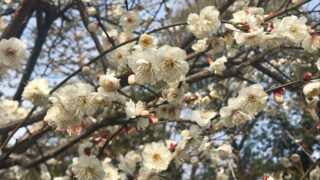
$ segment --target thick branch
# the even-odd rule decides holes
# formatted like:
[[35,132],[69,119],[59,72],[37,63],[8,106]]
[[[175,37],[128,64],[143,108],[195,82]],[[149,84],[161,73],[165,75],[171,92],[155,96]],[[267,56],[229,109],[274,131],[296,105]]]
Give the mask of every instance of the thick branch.
[[25,0],[20,3],[12,17],[12,18],[8,25],[3,32],[0,38],[1,39],[5,38],[6,39],[10,38],[11,37],[15,37],[19,38],[21,35],[25,26],[30,18],[33,11],[34,4],[37,2],[39,3],[40,0]]

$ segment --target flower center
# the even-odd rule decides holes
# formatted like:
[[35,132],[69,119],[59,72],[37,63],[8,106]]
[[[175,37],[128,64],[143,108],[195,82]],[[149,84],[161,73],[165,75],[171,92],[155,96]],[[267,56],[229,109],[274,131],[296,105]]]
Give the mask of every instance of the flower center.
[[174,60],[171,58],[170,58],[164,61],[164,67],[168,69],[170,69],[174,68],[175,64]]
[[133,19],[129,17],[130,18],[127,18],[128,23],[130,24],[134,22],[134,20]]
[[16,51],[14,49],[10,48],[9,48],[5,50],[5,55],[9,57],[13,57],[15,55]]
[[107,172],[109,173],[106,173],[106,178],[111,178],[111,173]]
[[118,59],[122,59],[123,55],[122,57],[122,54],[118,54],[117,57]]
[[146,38],[141,41],[143,45],[147,46],[151,44],[151,39],[150,38]]
[[317,95],[318,91],[318,89],[317,88],[313,88],[310,92],[310,95],[313,96]]
[[158,161],[162,158],[161,157],[159,153],[155,153],[155,155],[154,153],[152,157],[154,161]]
[[84,171],[86,171],[84,173],[88,178],[91,177],[92,174],[94,170],[90,167],[86,167]]
[[251,102],[251,103],[256,101],[255,96],[251,95],[248,97],[248,101]]
[[297,26],[291,26],[289,32],[292,33],[297,33],[299,29],[299,27]]

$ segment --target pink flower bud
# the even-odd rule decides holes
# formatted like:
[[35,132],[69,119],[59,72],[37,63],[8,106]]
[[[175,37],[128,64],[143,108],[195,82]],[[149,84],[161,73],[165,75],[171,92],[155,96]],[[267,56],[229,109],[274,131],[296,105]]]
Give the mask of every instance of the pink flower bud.
[[85,147],[87,148],[83,148],[85,149],[83,150],[86,155],[90,156],[91,152],[91,151],[90,147]]
[[278,104],[282,104],[284,100],[283,97],[283,95],[281,93],[277,92],[273,94],[273,98],[276,103]]
[[308,81],[311,80],[312,74],[309,72],[308,72],[303,75],[303,79],[304,81]]
[[215,61],[211,58],[208,58],[208,62],[209,64],[214,62]]
[[149,111],[147,110],[143,110],[141,114],[142,117],[148,117],[149,115]]
[[149,119],[150,122],[153,123],[157,123],[158,122],[158,118],[154,116],[150,116]]

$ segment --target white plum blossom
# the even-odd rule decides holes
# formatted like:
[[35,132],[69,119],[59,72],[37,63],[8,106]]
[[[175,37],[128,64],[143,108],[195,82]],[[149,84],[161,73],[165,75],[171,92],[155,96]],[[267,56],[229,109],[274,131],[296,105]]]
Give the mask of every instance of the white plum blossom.
[[106,75],[103,75],[99,76],[99,83],[100,87],[102,87],[105,91],[110,92],[114,92],[118,89],[120,88],[120,79],[119,79],[115,77],[115,73],[111,72],[108,68]]
[[18,39],[14,37],[9,38],[11,39],[2,39],[0,42],[0,66],[6,66],[12,68],[14,68],[20,65],[23,59],[25,58],[26,54],[26,43],[24,42],[22,42]]
[[224,56],[223,56],[219,58],[210,64],[209,69],[210,72],[215,73],[220,73],[226,70],[225,64],[223,64],[227,62],[227,58]]
[[136,80],[138,84],[156,84],[156,81],[160,78],[159,75],[159,71],[157,66],[159,59],[157,56],[157,50],[153,48],[148,48],[142,51],[135,52],[129,60],[128,58],[128,64],[131,69],[136,75]]
[[145,106],[143,102],[142,101],[138,101],[136,104],[131,100],[128,102],[126,102],[126,106],[125,110],[126,114],[129,118],[134,118],[140,115],[141,115],[142,111],[145,110]]
[[208,36],[210,34],[215,33],[219,30],[221,23],[219,19],[220,12],[213,6],[207,6],[201,10],[199,15],[195,13],[189,14],[187,21],[188,25],[188,29],[198,38],[204,38]]
[[232,150],[228,145],[224,144],[223,144],[221,145],[217,148],[217,149],[219,156],[221,159],[225,159],[229,157],[230,157],[231,153],[232,155]]
[[265,92],[264,91],[262,86],[258,84],[254,84],[249,87],[241,89],[239,92],[239,98],[243,98],[244,100],[244,108],[248,113],[253,114],[258,111],[263,109],[266,105],[268,98],[268,94]]
[[146,144],[142,153],[143,161],[143,166],[147,167],[148,168],[157,172],[159,172],[163,171],[167,169],[172,157],[170,150],[166,147],[164,143],[160,142],[153,142],[149,144]]
[[137,29],[141,21],[140,17],[138,13],[134,11],[127,11],[126,13],[122,15],[120,19],[120,23],[125,31],[133,31]]
[[303,90],[304,95],[307,97],[311,97],[316,96],[320,94],[320,82],[312,82],[310,83],[306,83],[308,84],[304,85]]
[[181,107],[178,106],[174,104],[164,104],[166,105],[162,105],[157,108],[157,117],[166,119],[171,120],[175,120],[179,119],[179,118],[181,111]]
[[190,128],[190,130],[187,129],[181,132],[182,140],[176,145],[174,155],[174,160],[176,167],[180,167],[189,157],[187,153],[187,152],[189,149],[193,150],[199,147],[200,147],[202,141],[201,141],[199,136],[201,132],[201,129],[196,125],[192,125]]
[[174,84],[170,84],[168,89],[164,89],[162,92],[162,97],[166,100],[171,104],[175,104],[179,105],[179,104],[183,103],[185,88],[187,87],[183,86],[186,84],[180,86],[179,88],[179,83],[172,83]]
[[192,49],[197,52],[204,52],[206,49],[207,51],[207,49],[209,45],[207,44],[208,38],[202,38],[204,39],[197,40],[197,42],[192,45]]
[[27,108],[19,107],[19,102],[14,100],[6,99],[0,101],[0,124],[4,124],[9,122],[23,118],[27,115],[29,110],[25,109]]
[[137,180],[160,180],[163,179],[159,176],[157,171],[155,170],[150,169],[147,167],[142,167],[141,169],[140,167],[138,179]]
[[103,169],[102,170],[102,165],[100,161],[100,160],[95,157],[91,156],[80,156],[77,162],[73,162],[72,167],[71,165],[72,171],[75,175],[75,177],[79,180],[104,180],[105,178],[105,173]]
[[320,169],[318,165],[317,167],[313,169],[310,173],[310,180],[318,180],[320,177]]
[[66,110],[65,106],[61,103],[59,99],[57,98],[52,97],[51,100],[52,101],[54,105],[48,109],[46,116],[44,117],[44,121],[48,123],[51,126],[55,126],[57,130],[63,129],[67,129],[71,126],[73,126],[77,125],[81,123],[81,119],[70,112]]
[[105,179],[103,180],[120,180],[120,173],[117,171],[119,170],[110,164],[108,163],[105,164],[103,164],[103,166],[105,174]]
[[302,45],[302,47],[307,51],[311,53],[316,51],[320,49],[320,35],[316,34],[312,34],[314,35],[305,36],[307,37],[303,40]]
[[143,129],[143,130],[147,127],[149,126],[149,119],[147,118],[141,118],[143,117],[137,119],[137,130]]
[[158,49],[157,55],[158,59],[156,66],[159,70],[160,74],[160,78],[166,82],[170,82],[177,81],[183,79],[189,70],[189,65],[185,60],[187,56],[186,57],[186,53],[184,50],[177,47],[171,47],[167,45],[165,45]]
[[115,1],[118,3],[113,4],[112,3],[111,14],[114,18],[115,17],[121,16],[123,13],[123,9],[122,9],[124,5],[124,4],[119,3],[121,1]]
[[[125,31],[121,32],[118,39],[118,43],[123,43],[130,40],[134,38],[134,34],[132,32],[128,31]],[[130,43],[124,46],[132,47],[135,43],[136,42],[131,42],[133,43]]]
[[58,97],[59,101],[64,107],[68,112],[72,113],[80,118],[81,118],[85,115],[90,115],[95,111],[96,107],[92,104],[90,100],[91,96],[91,93],[94,92],[94,87],[88,84],[84,83],[73,83],[75,84],[70,84],[63,87],[58,90],[54,95],[54,97]]
[[139,45],[143,48],[148,48],[153,46],[154,44],[154,38],[151,36],[147,34],[142,34],[139,39]]
[[23,92],[22,97],[25,100],[27,100],[31,102],[35,105],[42,106],[46,104],[48,96],[50,91],[49,88],[49,81],[43,78],[38,78],[31,81],[29,81]]
[[308,29],[309,29],[307,25],[306,27],[306,23],[307,19],[305,17],[301,17],[299,18],[296,16],[292,15],[292,16],[285,17],[280,21],[275,22],[274,25],[274,31],[275,31],[285,38],[285,43],[288,45],[296,45],[302,42],[305,38],[305,37],[309,35]]
[[[112,43],[108,38],[105,32],[102,31],[101,33],[102,37],[102,45],[104,50],[105,50],[109,49],[112,45]],[[116,28],[111,26],[110,28],[110,26],[106,26],[107,28],[106,30],[109,36],[112,40],[116,40],[118,36],[118,32]]]
[[109,92],[104,89],[105,88],[99,87],[97,92],[92,92],[90,96],[90,103],[94,105],[107,105],[111,103],[113,101],[117,99],[117,94],[116,94],[113,92]]
[[205,128],[209,128],[211,125],[211,119],[215,117],[217,113],[213,111],[206,111],[198,110],[194,110],[194,112],[193,110],[190,118],[191,120],[196,122],[199,126]]
[[[253,28],[257,28],[261,26],[259,25],[263,22],[264,10],[263,8],[249,7],[248,9],[244,9],[233,13],[233,17],[230,21],[234,24],[246,24],[250,27]],[[236,30],[236,26],[235,28],[232,24],[228,24],[227,22],[226,27],[233,30]]]
[[275,31],[270,32],[272,33],[267,34],[264,35],[263,38],[262,42],[264,43],[260,44],[263,47],[268,48],[279,47],[282,43],[283,45],[284,38],[278,33],[273,33]]
[[215,54],[220,53],[222,52],[225,46],[225,42],[224,38],[214,37],[213,39],[212,37],[211,44],[211,50],[206,53],[207,54],[211,55]]
[[240,31],[235,32],[234,38],[235,38],[237,44],[241,45],[245,45],[251,47],[255,47],[261,45],[263,42],[264,37],[265,33],[263,30],[263,28],[262,28],[255,30],[250,28],[248,32],[244,32]]
[[122,46],[113,51],[109,54],[109,61],[112,66],[119,70],[126,66],[127,62],[127,58],[131,57],[130,56],[129,47],[127,46]]
[[245,122],[251,118],[248,114],[243,108],[243,107],[245,103],[244,99],[240,98],[230,98],[228,101],[228,106],[224,107],[221,108],[219,112],[223,124],[227,127],[231,127],[240,125],[240,124]]
[[123,158],[122,154],[119,158],[119,162],[120,162],[118,166],[120,170],[124,171],[126,174],[133,175],[134,172],[136,168],[137,163],[139,163],[142,159],[142,157],[140,155],[133,151],[129,151]]

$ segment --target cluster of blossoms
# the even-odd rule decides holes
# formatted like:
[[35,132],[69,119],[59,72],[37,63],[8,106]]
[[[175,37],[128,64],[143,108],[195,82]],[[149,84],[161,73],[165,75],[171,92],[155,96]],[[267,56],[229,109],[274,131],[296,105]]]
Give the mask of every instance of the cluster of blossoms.
[[116,91],[120,86],[120,80],[116,78],[114,73],[109,70],[108,69],[106,75],[99,76],[99,84],[100,86],[96,92],[93,86],[83,83],[76,83],[67,85],[61,88],[56,92],[49,98],[53,105],[49,109],[44,119],[50,125],[55,126],[59,130],[70,130],[70,132],[81,130],[83,123],[84,118],[90,116],[96,111],[99,106],[103,106],[111,104],[112,101],[118,98]]
[[213,33],[215,33],[219,30],[221,23],[219,19],[219,16],[220,12],[213,6],[208,6],[201,10],[199,15],[194,13],[192,13],[188,16],[188,20],[187,21],[189,25],[188,28],[197,38],[204,38]]
[[[222,144],[216,148],[212,148],[213,144],[207,136],[202,139],[201,134],[203,129],[211,130],[218,127],[212,127],[212,119],[219,116],[217,112],[205,108],[214,99],[220,99],[213,88],[208,96],[203,97],[195,93],[193,100],[188,92],[188,86],[184,81],[189,68],[186,51],[178,47],[172,47],[168,45],[157,47],[157,40],[147,34],[141,34],[137,46],[134,42],[121,46],[108,54],[108,63],[116,70],[121,71],[129,68],[134,74],[128,76],[128,85],[154,85],[162,80],[168,86],[162,89],[162,97],[156,101],[154,108],[141,101],[134,102],[130,99],[126,101],[117,92],[120,88],[120,79],[117,78],[116,73],[108,69],[106,74],[98,76],[98,82],[99,86],[96,91],[92,85],[84,83],[74,83],[63,86],[49,98],[49,83],[46,79],[40,78],[29,81],[22,95],[23,99],[28,101],[37,106],[44,106],[50,101],[52,105],[49,109],[44,119],[49,125],[54,126],[58,130],[67,130],[71,134],[80,131],[86,123],[86,119],[92,115],[101,107],[105,107],[116,101],[125,106],[124,110],[128,118],[136,120],[136,130],[146,129],[150,124],[158,121],[157,117],[168,120],[179,121],[182,109],[188,106],[194,109],[197,105],[201,108],[192,110],[189,118],[194,125],[188,129],[181,131],[181,141],[153,142],[145,145],[137,151],[131,151],[117,158],[118,166],[113,166],[111,158],[105,158],[103,162],[91,153],[95,145],[99,143],[99,148],[107,142],[106,138],[92,143],[87,142],[79,146],[79,157],[73,159],[70,169],[74,177],[80,180],[116,180],[134,176],[139,167],[139,172],[135,178],[140,180],[158,179],[172,161],[178,168],[188,160],[191,152],[195,155],[189,160],[193,165],[198,163],[197,156],[209,161],[218,168],[217,173],[217,179],[229,179],[230,171],[225,169],[238,168],[232,161],[234,157],[231,147],[226,144]],[[300,45],[309,52],[314,52],[320,48],[320,37],[306,23],[306,18],[293,16],[277,19],[267,23],[265,21],[266,16],[262,8],[249,8],[235,12],[230,22],[224,26],[233,32],[222,37],[208,37],[219,32],[221,24],[219,17],[220,12],[213,6],[208,6],[201,10],[199,14],[191,13],[188,18],[188,29],[199,39],[191,48],[197,52],[205,52],[211,46],[211,50],[206,53],[215,54],[222,52],[225,46],[230,48],[234,39],[238,45],[244,45],[251,48],[259,46],[268,48],[283,45]],[[261,85],[255,84],[249,87],[241,89],[237,97],[228,99],[228,105],[221,108],[219,112],[222,124],[227,127],[237,126],[251,119],[267,105],[268,95]],[[118,45],[134,38],[133,32],[138,29],[141,20],[139,14],[134,11],[128,11],[120,17],[121,33],[116,28],[110,27],[103,33],[96,23],[88,24],[88,31],[93,32],[100,31],[104,50],[110,49],[115,43]],[[0,74],[4,74],[9,68],[17,67],[25,56],[25,45],[16,38],[0,41],[0,60]],[[16,119],[17,116],[24,117],[27,112],[19,113],[18,102],[5,100],[0,102],[0,112],[1,119]],[[214,61],[210,60],[209,72],[217,74],[224,72],[226,68],[227,56],[222,56]],[[320,82],[311,82],[304,85],[303,92],[307,98],[319,98]],[[88,7],[87,12],[91,17],[97,14],[95,7]],[[318,178],[319,167],[309,174],[314,178]],[[277,103],[284,102],[278,94],[274,96]],[[291,166],[289,159],[283,159],[285,166]],[[297,156],[293,155],[291,161],[298,162]],[[263,179],[272,180],[271,175]],[[121,6],[117,6],[115,9],[121,10]],[[191,105],[187,102],[195,100]],[[268,27],[262,27],[268,23]]]
[[5,77],[8,70],[9,69],[17,68],[19,67],[26,56],[26,42],[22,42],[18,39],[14,37],[13,37],[9,39],[2,39],[0,42],[0,79],[4,79],[2,78]]
[[19,107],[19,103],[20,102],[7,99],[5,99],[0,101],[0,120],[1,120],[0,124],[4,124],[14,120],[25,118],[30,110],[26,108],[22,107]]
[[135,50],[132,54],[128,59],[128,64],[136,76],[136,82],[139,84],[154,84],[158,81],[162,80],[168,83],[170,82],[174,82],[183,80],[189,69],[189,64],[185,61],[186,57],[186,52],[178,47],[172,47],[165,45],[158,49],[154,48],[146,48],[142,50]]
[[31,81],[29,81],[27,85],[24,89],[22,96],[24,100],[28,100],[28,101],[32,102],[32,104],[39,106],[43,106],[47,104],[47,100],[49,95],[50,90],[49,89],[49,81],[43,78],[38,78],[40,79],[35,79]]
[[[194,125],[189,128],[181,132],[182,140],[178,143],[169,139],[164,143],[160,141],[158,142],[154,142],[140,146],[138,150],[126,152],[125,156],[120,154],[117,159],[113,160],[108,157],[109,153],[104,154],[107,155],[102,162],[93,154],[97,152],[93,143],[89,142],[85,142],[79,145],[78,152],[80,156],[73,159],[72,163],[68,169],[68,174],[77,178],[80,180],[89,179],[97,179],[118,180],[127,179],[127,177],[134,177],[138,180],[160,179],[168,168],[172,160],[177,167],[190,160],[191,164],[198,164],[198,158],[194,155],[191,159],[189,154],[190,150],[202,158],[211,161],[215,166],[219,167],[219,171],[217,171],[217,175],[223,179],[228,179],[230,172],[224,170],[229,166],[227,162],[231,163],[234,169],[236,166],[231,159],[235,158],[229,145],[222,144],[216,148],[213,148],[213,143],[209,141],[209,137],[205,136],[202,141],[200,135],[201,131],[198,126]],[[100,141],[104,138],[93,138],[92,142]],[[120,163],[116,165],[112,164],[116,161]],[[139,166],[139,172],[137,169]]]
[[[139,39],[139,44],[135,46],[135,43],[129,43],[114,50],[108,55],[109,59],[108,63],[115,69],[120,70],[128,66],[135,74],[137,84],[154,84],[158,81],[165,81],[166,83],[183,80],[189,69],[189,65],[185,60],[187,56],[185,51],[177,47],[172,47],[167,45],[157,48],[157,40],[151,36],[146,34],[142,34]],[[112,41],[117,44],[120,44],[134,38],[133,31],[137,29],[140,22],[141,21],[138,13],[134,11],[129,11],[120,17],[120,23],[122,26],[123,31],[119,33],[117,29],[112,27],[107,30],[108,36],[103,31],[102,34],[103,49],[109,49],[112,45]],[[95,27],[97,25],[89,25]]]
[[221,117],[222,122],[225,126],[230,127],[237,126],[251,119],[257,112],[261,110],[266,106],[268,98],[268,94],[264,91],[262,86],[257,84],[254,84],[249,87],[241,89],[237,98],[230,98],[228,101],[228,106],[224,107],[221,108],[219,112]]
[[[270,48],[277,47],[284,44],[289,46],[293,45],[297,46],[301,46],[307,51],[311,53],[316,52],[320,47],[320,37],[311,27],[306,25],[307,19],[304,17],[298,17],[293,15],[279,19],[274,19],[268,22],[264,21],[271,15],[264,15],[264,8],[250,7],[233,13],[233,17],[230,22],[226,22],[225,27],[230,30],[232,30],[232,35],[227,35],[223,38],[214,37],[212,40],[211,45],[214,51],[221,52],[225,41],[228,48],[233,42],[233,37],[238,45],[244,45],[253,48],[259,46],[265,48]],[[205,51],[208,47],[208,37],[209,35],[217,32],[220,27],[220,20],[218,19],[219,13],[214,7],[209,6],[201,10],[200,16],[193,13],[188,16],[188,28],[199,40],[193,45],[193,49],[200,52]],[[268,24],[268,27],[264,27],[263,24]],[[215,39],[221,39],[218,41]]]

